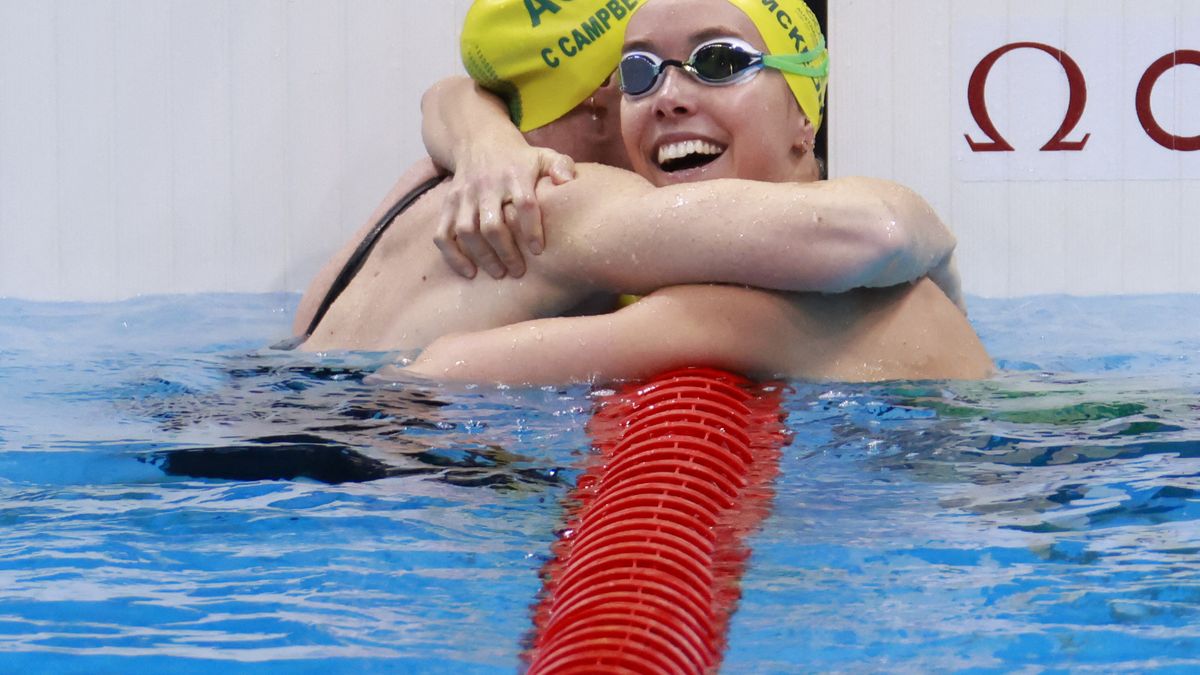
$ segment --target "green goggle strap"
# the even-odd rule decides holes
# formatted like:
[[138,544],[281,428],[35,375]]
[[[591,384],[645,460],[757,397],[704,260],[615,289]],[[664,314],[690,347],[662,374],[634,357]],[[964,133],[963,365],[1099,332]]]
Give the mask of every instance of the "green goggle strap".
[[819,66],[808,65],[828,54],[823,37],[815,49],[811,49],[799,54],[781,55],[773,55],[763,54],[762,63],[766,66],[786,73],[815,78],[823,78],[828,76],[829,70],[829,60],[827,59]]

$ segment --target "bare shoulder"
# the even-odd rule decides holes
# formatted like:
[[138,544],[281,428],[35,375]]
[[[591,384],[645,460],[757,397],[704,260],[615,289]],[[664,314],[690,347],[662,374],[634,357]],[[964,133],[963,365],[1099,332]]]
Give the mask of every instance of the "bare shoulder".
[[655,189],[647,180],[631,172],[597,164],[578,164],[576,179],[557,186],[548,178],[543,178],[537,185],[537,197],[541,210],[547,238],[546,250],[530,268],[570,277],[576,276],[580,261],[587,261],[598,249],[615,255],[618,243],[626,249],[628,231],[637,229],[633,221],[648,217],[638,206],[646,195],[653,193]]
[[875,345],[883,379],[981,379],[989,376],[995,368],[981,341],[967,318],[936,284],[926,277],[912,284],[883,291],[881,295],[892,298],[890,302],[885,299],[880,316],[882,320],[873,324],[865,334]]
[[599,164],[584,163],[576,165],[576,179],[561,185],[557,185],[547,177],[542,178],[537,185],[537,197],[545,210],[568,209],[577,209],[581,204],[588,204],[606,200],[614,196],[627,196],[631,193],[644,193],[653,190],[653,186],[644,178],[630,171]]
[[325,263],[310,283],[298,306],[293,323],[293,332],[300,334],[306,331],[337,276],[362,241],[377,223],[402,197],[422,184],[441,174],[430,158],[426,157],[412,164],[399,179],[368,219]]
[[871,381],[902,379],[977,379],[989,376],[993,365],[968,320],[935,284],[925,279],[914,284],[833,295],[780,293],[727,285],[691,285],[661,289],[628,309],[640,311],[647,327],[671,327],[665,334],[686,337],[695,357],[756,376],[769,377],[780,375],[816,380]]
[[921,315],[932,321],[945,322],[950,325],[961,327],[969,327],[969,322],[966,317],[935,282],[925,277],[909,285],[900,287],[897,308],[907,312]]

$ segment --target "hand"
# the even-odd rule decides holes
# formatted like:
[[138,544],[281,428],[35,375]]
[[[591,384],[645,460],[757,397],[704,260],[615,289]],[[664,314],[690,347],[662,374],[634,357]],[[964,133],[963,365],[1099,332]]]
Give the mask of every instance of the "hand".
[[575,177],[574,161],[569,157],[549,149],[526,146],[508,149],[491,146],[480,151],[467,153],[450,184],[442,209],[435,241],[445,260],[457,273],[467,278],[474,278],[480,266],[496,280],[508,275],[518,278],[524,275],[527,267],[519,243],[536,256],[546,246],[540,206],[536,199],[535,186],[544,175],[560,185]]

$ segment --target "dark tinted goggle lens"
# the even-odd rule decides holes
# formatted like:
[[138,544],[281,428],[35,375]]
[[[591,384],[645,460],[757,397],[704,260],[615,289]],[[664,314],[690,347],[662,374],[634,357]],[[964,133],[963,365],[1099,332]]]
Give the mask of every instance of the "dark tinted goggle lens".
[[659,75],[659,66],[644,56],[635,54],[626,57],[621,61],[619,70],[620,74],[620,87],[623,92],[632,95],[639,95],[652,89]]
[[675,61],[657,61],[643,54],[631,54],[623,58],[620,64],[620,87],[624,93],[635,96],[643,94],[653,89],[664,69],[671,65],[681,66],[704,82],[718,84],[734,79],[745,70],[756,65],[762,59],[759,55],[730,44],[714,43],[702,47],[695,51],[686,63]]
[[752,66],[756,61],[756,55],[749,53],[731,45],[718,43],[704,46],[694,53],[689,64],[696,75],[706,81],[717,83],[732,79],[746,69]]

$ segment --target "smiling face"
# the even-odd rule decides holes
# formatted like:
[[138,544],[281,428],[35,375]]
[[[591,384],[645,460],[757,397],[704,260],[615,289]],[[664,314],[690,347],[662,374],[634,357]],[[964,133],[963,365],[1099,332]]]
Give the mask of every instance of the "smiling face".
[[[816,180],[816,164],[811,151],[815,132],[792,95],[781,73],[771,69],[761,69],[755,74],[723,86],[706,85],[679,67],[669,66],[659,75],[658,87],[641,96],[624,96],[620,115],[625,146],[634,170],[658,186],[720,178],[741,178],[775,182]],[[747,15],[725,0],[651,0],[631,18],[626,35],[625,52],[647,52],[665,60],[687,61],[696,48],[717,38],[737,38],[766,53],[764,40]]]

